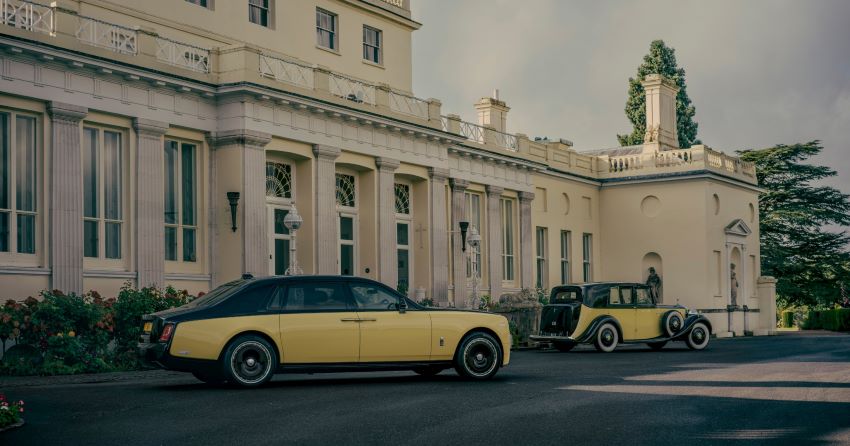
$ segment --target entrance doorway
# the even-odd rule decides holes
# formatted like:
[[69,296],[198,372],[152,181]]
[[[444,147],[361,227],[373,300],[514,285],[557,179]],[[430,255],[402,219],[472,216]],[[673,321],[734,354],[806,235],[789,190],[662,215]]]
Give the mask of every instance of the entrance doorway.
[[290,246],[291,240],[289,231],[284,224],[284,219],[289,211],[288,207],[277,205],[268,205],[268,228],[270,229],[269,252],[269,273],[272,275],[284,275],[289,266],[290,256]]

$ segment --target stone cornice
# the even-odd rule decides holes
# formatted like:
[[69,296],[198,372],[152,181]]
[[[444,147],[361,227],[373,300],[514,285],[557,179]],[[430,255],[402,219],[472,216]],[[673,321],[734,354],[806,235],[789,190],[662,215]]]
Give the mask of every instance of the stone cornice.
[[271,141],[271,135],[267,133],[245,129],[237,129],[221,132],[217,132],[208,136],[207,140],[212,147],[220,147],[232,145],[244,145],[247,147],[262,149]]
[[170,124],[163,122],[139,118],[133,118],[133,127],[137,133],[141,136],[153,138],[160,138],[169,130]]
[[400,161],[395,159],[384,157],[376,157],[375,160],[376,165],[381,172],[394,172],[400,165]]
[[316,157],[320,159],[330,160],[334,160],[339,157],[341,153],[341,149],[336,147],[324,145],[313,145],[313,152]]
[[76,105],[58,102],[51,102],[48,107],[48,111],[52,119],[55,120],[67,122],[73,124],[78,123],[88,115],[88,108]]
[[449,169],[442,168],[438,167],[429,167],[428,171],[430,179],[435,182],[445,182],[448,178],[450,173]]

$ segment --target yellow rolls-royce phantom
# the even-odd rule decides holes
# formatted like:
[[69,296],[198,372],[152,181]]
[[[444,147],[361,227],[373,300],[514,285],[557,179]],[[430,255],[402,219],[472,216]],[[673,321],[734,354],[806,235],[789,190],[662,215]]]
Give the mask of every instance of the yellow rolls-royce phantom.
[[269,381],[275,373],[304,373],[385,370],[410,370],[423,375],[432,375],[453,367],[463,377],[479,380],[492,378],[500,368],[509,362],[511,341],[507,318],[490,313],[423,307],[380,283],[364,278],[332,276],[293,276],[295,277],[246,278],[226,284],[184,306],[144,316],[139,352],[144,361],[166,369],[189,372],[202,381],[213,383],[226,382],[241,386],[259,386]]

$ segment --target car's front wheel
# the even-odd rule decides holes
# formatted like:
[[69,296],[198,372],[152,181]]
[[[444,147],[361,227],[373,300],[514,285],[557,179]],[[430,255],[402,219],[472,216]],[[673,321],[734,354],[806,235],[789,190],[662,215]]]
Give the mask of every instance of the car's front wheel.
[[704,322],[696,322],[686,337],[686,343],[688,347],[694,350],[701,350],[707,347],[710,337],[710,331]]
[[601,352],[612,352],[617,346],[619,335],[616,327],[611,322],[606,322],[597,330],[596,337],[594,344],[597,350]]
[[501,363],[501,352],[498,341],[492,336],[486,333],[480,332],[474,332],[465,337],[462,341],[455,356],[455,369],[460,376],[467,378],[479,380],[491,379],[497,372]]
[[243,335],[230,342],[223,356],[223,370],[225,378],[231,383],[243,387],[256,387],[264,384],[271,380],[278,364],[277,355],[273,346],[267,341],[261,337],[253,335]]

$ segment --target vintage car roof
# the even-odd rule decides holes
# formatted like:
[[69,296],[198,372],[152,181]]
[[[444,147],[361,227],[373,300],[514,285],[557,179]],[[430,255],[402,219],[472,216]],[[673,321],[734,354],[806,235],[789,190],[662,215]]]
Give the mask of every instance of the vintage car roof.
[[577,284],[567,284],[557,285],[552,288],[565,287],[572,287],[587,288],[599,286],[629,285],[638,285],[642,286],[646,284],[634,282],[624,282],[607,281],[603,282],[593,282]]

